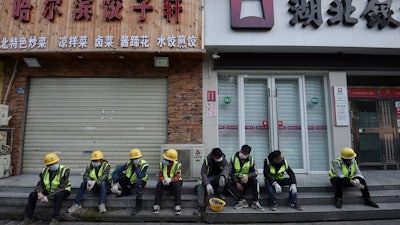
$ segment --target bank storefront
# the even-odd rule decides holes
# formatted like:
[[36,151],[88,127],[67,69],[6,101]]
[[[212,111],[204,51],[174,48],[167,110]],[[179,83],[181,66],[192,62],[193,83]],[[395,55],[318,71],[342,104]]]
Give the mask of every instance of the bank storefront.
[[[248,1],[234,0],[206,1],[205,46],[209,54],[204,65],[205,71],[203,75],[204,119],[205,146],[219,146],[229,156],[234,154],[245,143],[253,147],[252,153],[256,160],[257,168],[261,171],[264,159],[270,151],[278,149],[282,151],[293,169],[301,173],[324,173],[329,169],[330,161],[339,156],[340,149],[347,146],[353,147],[359,155],[360,165],[386,169],[399,167],[398,127],[395,113],[396,101],[394,97],[387,105],[387,110],[391,112],[390,123],[392,128],[388,137],[388,129],[376,127],[380,123],[370,124],[372,129],[359,128],[354,123],[354,106],[351,94],[354,87],[360,88],[367,87],[363,80],[368,80],[377,88],[386,88],[384,83],[391,83],[391,89],[397,89],[400,85],[400,69],[396,62],[400,41],[398,24],[394,21],[400,20],[400,14],[393,14],[386,20],[377,22],[367,15],[382,15],[382,9],[376,10],[374,6],[390,8],[394,10],[400,8],[400,1],[395,1],[391,4],[377,1],[352,1],[350,8],[347,1],[293,1]],[[369,137],[357,134],[371,130],[376,132],[373,140]],[[375,111],[384,110],[383,105],[377,102]],[[387,117],[376,114],[377,121]],[[217,14],[219,19],[213,19]]]

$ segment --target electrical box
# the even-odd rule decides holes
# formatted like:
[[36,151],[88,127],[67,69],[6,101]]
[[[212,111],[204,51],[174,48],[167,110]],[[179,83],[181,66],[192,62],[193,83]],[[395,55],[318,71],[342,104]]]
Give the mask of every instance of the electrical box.
[[188,180],[195,180],[201,176],[201,169],[204,159],[204,153],[205,149],[203,144],[165,144],[161,146],[161,161],[162,159],[162,155],[166,150],[170,149],[174,149],[178,151],[178,160],[182,165],[182,178]]
[[11,174],[11,155],[9,154],[5,154],[7,155],[0,155],[0,178],[4,178],[10,176]]
[[0,104],[0,126],[8,126],[9,120],[11,119],[11,115],[9,118],[8,113],[9,109],[8,105]]

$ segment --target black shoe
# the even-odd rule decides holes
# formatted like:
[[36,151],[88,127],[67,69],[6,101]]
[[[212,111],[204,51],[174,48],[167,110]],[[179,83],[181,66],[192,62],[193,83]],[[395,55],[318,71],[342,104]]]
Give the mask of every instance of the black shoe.
[[193,212],[193,215],[197,215],[196,216],[201,214],[202,209],[201,208],[200,206],[199,206],[195,208]]
[[342,199],[335,199],[335,207],[339,209],[342,208]]
[[226,200],[225,196],[221,193],[219,193],[215,196],[218,198],[225,201]]
[[142,208],[140,207],[136,207],[134,208],[133,209],[131,215],[136,215],[140,212]]
[[379,208],[379,206],[371,200],[369,199],[365,201],[364,204],[371,207],[378,208]]

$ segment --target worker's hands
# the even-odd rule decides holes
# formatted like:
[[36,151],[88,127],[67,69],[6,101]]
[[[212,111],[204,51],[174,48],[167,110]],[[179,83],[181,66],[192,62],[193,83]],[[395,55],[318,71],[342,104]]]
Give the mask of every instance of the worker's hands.
[[220,176],[219,181],[219,187],[223,187],[225,184],[225,177],[224,176]]
[[48,200],[47,196],[45,196],[39,201],[43,203],[48,202]]
[[95,180],[88,180],[87,183],[86,187],[87,191],[91,191],[93,188],[96,182]]
[[350,182],[353,186],[359,188],[360,189],[364,189],[364,185],[361,184],[359,180],[360,179],[354,178],[356,179],[351,179]]
[[207,184],[206,186],[207,194],[209,195],[213,195],[214,194],[214,190],[211,184]]
[[282,193],[282,188],[276,181],[272,184],[275,188],[275,191],[277,194]]
[[248,180],[248,175],[244,175],[241,179],[241,183],[243,184],[247,184]]
[[164,178],[164,180],[162,182],[164,186],[168,186],[171,182],[171,178]]
[[296,184],[292,184],[289,189],[289,190],[292,194],[296,194],[297,193],[297,189]]
[[241,183],[240,185],[239,181],[237,184],[236,182],[236,187],[239,191],[243,191],[244,189],[242,185]]
[[123,188],[119,185],[118,181],[117,183],[114,183],[111,188],[112,189],[110,189],[112,193],[117,194],[121,194],[122,192],[123,191],[119,190]]
[[42,201],[42,199],[46,196],[42,194],[44,193],[38,192],[37,195],[38,200]]

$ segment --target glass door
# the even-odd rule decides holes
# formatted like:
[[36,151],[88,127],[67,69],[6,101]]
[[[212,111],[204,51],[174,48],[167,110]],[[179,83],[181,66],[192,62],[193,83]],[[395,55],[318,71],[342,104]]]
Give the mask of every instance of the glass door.
[[306,171],[306,162],[304,142],[305,138],[303,104],[302,98],[303,80],[301,76],[258,76],[254,77],[250,76],[239,76],[239,92],[241,95],[239,98],[239,134],[241,144],[249,144],[253,149],[252,154],[255,158],[259,169],[262,167],[264,158],[273,150],[281,150],[290,164],[292,168],[298,172],[302,172]]

